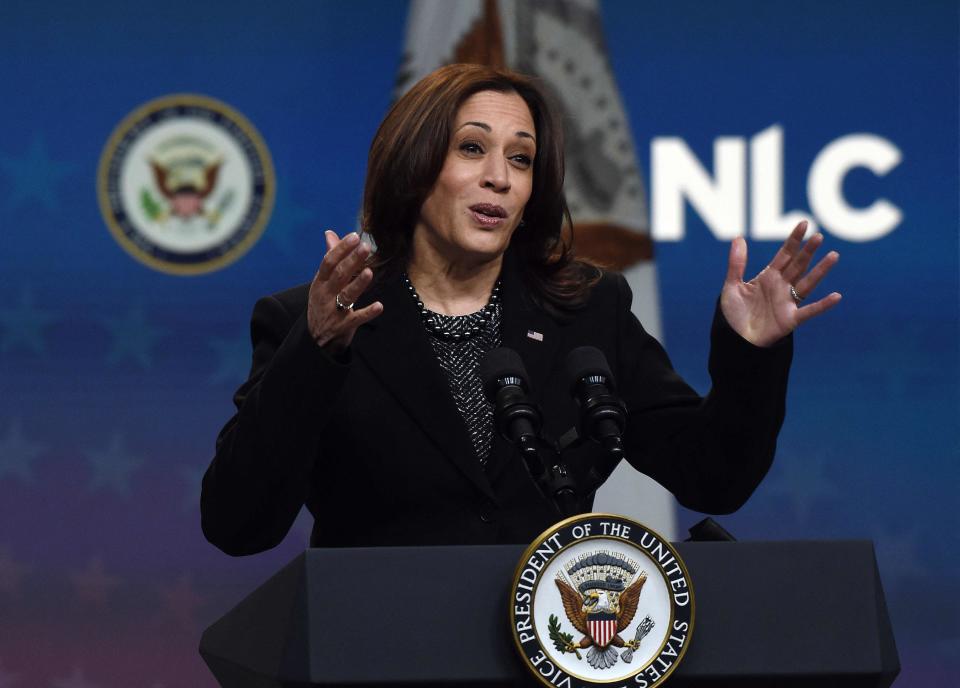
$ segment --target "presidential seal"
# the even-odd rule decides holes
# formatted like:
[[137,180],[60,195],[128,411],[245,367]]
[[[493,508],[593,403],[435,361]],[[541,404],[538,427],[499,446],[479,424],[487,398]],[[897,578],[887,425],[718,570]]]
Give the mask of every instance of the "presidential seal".
[[689,575],[677,552],[662,536],[634,521],[612,514],[585,514],[562,521],[540,535],[525,551],[513,580],[510,597],[510,624],[515,643],[526,665],[545,685],[564,688],[613,684],[638,688],[658,687],[675,670],[689,646],[694,620],[694,595]]
[[98,174],[98,197],[103,218],[115,239],[134,258],[159,271],[182,275],[206,273],[227,266],[249,250],[262,233],[273,207],[275,180],[271,158],[260,135],[246,118],[223,102],[200,95],[175,95],[152,100],[130,113],[112,133],[101,157]]

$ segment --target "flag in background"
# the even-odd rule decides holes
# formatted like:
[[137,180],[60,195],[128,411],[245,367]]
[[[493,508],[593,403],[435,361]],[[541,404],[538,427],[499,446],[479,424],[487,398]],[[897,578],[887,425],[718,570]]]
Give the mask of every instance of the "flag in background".
[[[607,55],[597,0],[555,0],[533,3],[510,0],[413,0],[410,6],[404,54],[397,81],[397,97],[434,69],[448,63],[465,62],[508,68],[539,77],[562,110],[566,137],[566,168],[565,191],[575,225],[577,254],[624,274],[634,293],[633,311],[650,334],[662,340],[656,270],[648,227],[648,213],[642,178],[630,126]],[[597,494],[595,508],[636,518],[673,540],[676,536],[675,500],[667,490],[623,462]]]

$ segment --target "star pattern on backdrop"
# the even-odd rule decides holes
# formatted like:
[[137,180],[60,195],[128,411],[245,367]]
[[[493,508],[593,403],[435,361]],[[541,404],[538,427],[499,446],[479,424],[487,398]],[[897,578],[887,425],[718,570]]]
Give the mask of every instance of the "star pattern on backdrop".
[[23,434],[22,423],[19,418],[15,418],[8,424],[5,434],[0,439],[0,481],[9,476],[16,476],[22,483],[32,483],[34,478],[32,463],[47,449],[44,445],[29,441]]
[[835,483],[825,475],[825,469],[827,462],[826,457],[819,453],[805,454],[779,458],[777,464],[778,468],[764,488],[768,494],[778,496],[791,505],[798,522],[806,522],[816,505],[831,500],[841,499],[843,495]]
[[98,684],[94,684],[87,679],[83,671],[80,667],[74,667],[70,676],[55,679],[51,681],[50,688],[99,688]]
[[94,557],[89,560],[85,568],[70,574],[69,579],[75,591],[77,600],[95,605],[103,605],[106,601],[108,594],[121,583],[121,579],[106,573],[101,557]]
[[251,345],[248,338],[221,339],[215,338],[208,341],[210,347],[215,351],[217,358],[216,368],[208,379],[212,385],[226,384],[236,387],[248,377],[251,360]]
[[9,193],[6,200],[6,206],[10,211],[35,201],[49,211],[56,210],[58,206],[58,186],[62,179],[74,171],[76,167],[73,163],[56,161],[49,156],[43,136],[37,135],[22,156],[17,157],[12,155],[0,153],[0,172],[5,178]]
[[126,359],[130,359],[145,370],[151,369],[153,364],[153,350],[158,340],[166,335],[166,331],[161,328],[151,325],[144,315],[142,308],[136,307],[130,309],[124,316],[116,318],[108,318],[104,322],[112,337],[111,348],[107,356],[107,361],[111,363],[118,363]]
[[[261,31],[265,84],[236,78],[234,60],[206,60],[198,81],[197,36],[244,33],[259,8],[238,3],[225,12],[194,10],[179,19],[190,31],[151,31],[150,7],[131,3],[55,19],[56,4],[0,1],[3,27],[15,36],[0,143],[0,377],[5,406],[0,411],[0,688],[214,688],[215,679],[196,652],[200,630],[305,546],[313,519],[304,507],[283,544],[254,558],[231,559],[205,541],[199,526],[199,494],[217,431],[232,411],[231,393],[249,372],[252,351],[244,330],[247,299],[309,278],[323,257],[323,229],[354,230],[364,150],[390,96],[392,73],[408,13],[407,2],[348,9],[308,3],[270,7],[272,26],[306,26],[305,32]],[[712,108],[722,113],[722,127],[697,127],[710,113],[671,117],[699,97],[696,89],[676,88],[677,102],[657,103],[640,39],[645,31],[666,42],[687,9],[627,12],[627,4],[553,0],[500,4],[503,39],[530,38],[505,48],[507,57],[523,55],[527,67],[550,63],[560,88],[552,95],[592,112],[571,120],[569,140],[584,159],[567,161],[568,182],[585,181],[584,192],[567,196],[581,221],[612,208],[630,230],[650,224],[653,184],[666,178],[649,141],[674,142],[720,194],[722,177],[714,146],[729,133],[759,145],[761,129],[779,121],[788,133],[773,156],[785,213],[806,207],[810,162],[825,146],[857,131],[886,139],[904,158],[887,176],[854,171],[842,190],[855,205],[885,197],[904,212],[900,226],[879,241],[851,243],[828,237],[847,248],[837,276],[855,298],[799,332],[787,420],[770,475],[734,522],[744,538],[874,538],[903,666],[902,684],[953,685],[960,656],[960,549],[950,541],[960,435],[948,411],[956,406],[957,321],[945,317],[940,288],[957,284],[956,238],[956,176],[946,175],[951,204],[945,208],[937,171],[956,164],[956,133],[931,118],[922,136],[910,115],[932,109],[921,88],[957,71],[954,37],[956,3],[923,3],[869,22],[856,59],[796,69],[795,84],[770,83],[760,112],[728,96],[743,87],[736,77],[714,79]],[[140,263],[116,242],[99,207],[97,188],[109,138],[133,109],[169,91],[169,83],[192,84],[239,109],[260,129],[280,175],[269,225],[247,254],[223,269],[191,278],[161,273]],[[705,391],[706,336],[710,321],[692,319],[713,303],[682,272],[722,269],[725,249],[680,183],[682,241],[663,242],[655,264],[647,297],[662,318],[678,371],[689,369]],[[863,65],[896,63],[917,96],[912,107],[872,113],[858,92],[883,81],[883,72]],[[815,52],[864,18],[822,3],[820,21],[797,29],[795,38]],[[806,82],[837,91],[838,116],[820,110],[813,123],[785,97]],[[295,42],[336,15],[343,41],[311,43],[325,70],[304,71]],[[570,55],[566,23],[591,12],[597,17],[586,51]],[[144,212],[141,180],[153,199],[163,200],[150,167],[143,167],[129,182],[131,210]],[[724,11],[747,37],[763,36],[763,22],[739,21],[757,8],[746,2]],[[265,95],[320,92],[294,113],[265,104]],[[907,280],[932,296],[929,309],[908,298],[881,298]],[[125,50],[110,50],[96,43],[112,26],[134,30]],[[716,50],[715,65],[763,63],[763,49],[728,55]],[[688,60],[673,65],[695,85],[704,80],[702,66]],[[325,128],[303,129],[343,93]],[[752,263],[768,259],[777,246],[751,242]],[[639,112],[646,100],[655,105],[640,128],[623,111]],[[338,145],[303,145],[304,137],[332,135]],[[900,278],[875,268],[898,257]],[[91,65],[110,72],[109,80],[90,80]],[[437,30],[426,46],[440,48],[448,36]],[[736,199],[750,217],[750,188]],[[823,451],[825,460],[810,466],[807,451]],[[743,182],[759,168],[743,159]],[[848,88],[851,74],[860,74],[863,89]],[[612,54],[603,55],[605,20]],[[114,438],[120,465],[109,467]],[[234,164],[223,158],[221,184]],[[898,41],[908,24],[913,41]],[[155,144],[138,149],[155,157]]]
[[0,547],[0,593],[12,597],[19,597],[23,581],[26,576],[32,569],[32,567],[16,560],[6,547]]
[[91,449],[84,452],[91,465],[93,473],[87,488],[92,492],[106,489],[124,497],[129,497],[130,491],[130,476],[137,468],[143,464],[143,459],[128,452],[122,434],[116,433],[111,438],[109,445],[103,449]]
[[46,350],[46,343],[43,332],[60,318],[52,312],[41,309],[36,306],[32,292],[25,287],[21,293],[19,301],[16,306],[9,308],[0,308],[0,352],[6,352],[18,349],[24,349],[37,354],[44,354]]
[[266,231],[265,236],[275,243],[281,252],[287,256],[294,256],[297,250],[295,234],[300,226],[315,220],[316,214],[314,210],[300,205],[294,200],[289,190],[290,185],[278,181],[275,205]]

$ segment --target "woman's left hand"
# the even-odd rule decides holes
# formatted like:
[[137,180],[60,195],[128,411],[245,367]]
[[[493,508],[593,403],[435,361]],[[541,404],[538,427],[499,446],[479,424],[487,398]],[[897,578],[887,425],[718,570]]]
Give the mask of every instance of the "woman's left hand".
[[794,297],[794,292],[801,299],[807,297],[839,259],[839,254],[832,250],[807,273],[807,268],[823,240],[822,234],[816,234],[804,243],[803,237],[808,225],[805,221],[798,224],[769,264],[754,278],[748,282],[742,281],[747,260],[746,241],[742,238],[735,239],[731,245],[727,276],[722,290],[720,302],[722,312],[730,326],[745,339],[758,346],[769,346],[788,334],[803,322],[828,310],[841,300],[841,294],[834,292],[819,300],[801,307]]

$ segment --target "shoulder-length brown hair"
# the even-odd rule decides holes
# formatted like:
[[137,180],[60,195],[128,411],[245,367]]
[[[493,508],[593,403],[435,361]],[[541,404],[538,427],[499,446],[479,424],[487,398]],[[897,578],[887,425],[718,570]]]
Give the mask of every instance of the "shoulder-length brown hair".
[[600,277],[597,268],[575,259],[572,252],[572,222],[563,191],[564,172],[563,133],[559,115],[535,80],[511,71],[470,64],[453,64],[441,68],[426,76],[395,102],[378,129],[370,147],[361,215],[361,229],[372,236],[377,247],[371,263],[380,276],[402,272],[410,259],[413,231],[423,204],[437,180],[446,158],[452,129],[459,107],[471,96],[483,90],[518,94],[527,104],[534,120],[537,143],[533,167],[533,190],[524,210],[524,221],[511,238],[511,248],[516,251],[526,282],[539,303],[553,312],[568,310],[584,303],[591,287]]

